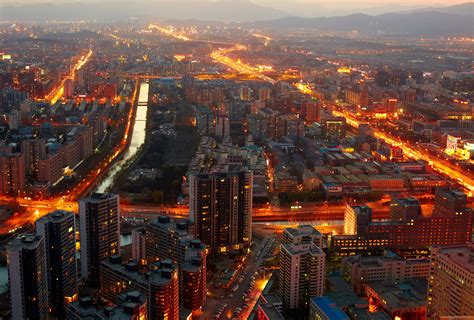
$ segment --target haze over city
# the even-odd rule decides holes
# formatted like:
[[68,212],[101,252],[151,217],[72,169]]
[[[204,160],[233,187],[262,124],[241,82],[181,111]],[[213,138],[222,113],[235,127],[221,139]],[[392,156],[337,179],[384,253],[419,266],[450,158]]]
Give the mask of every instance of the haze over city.
[[162,1],[35,1],[22,0],[0,2],[0,319],[217,320],[416,320],[474,319],[474,61],[473,2],[308,0]]
[[[408,13],[414,10],[426,10],[432,11],[441,10],[447,6],[464,4],[465,1],[452,0],[448,1],[436,2],[422,0],[416,1],[401,0],[395,1],[364,1],[338,0],[329,2],[317,0],[284,1],[260,0],[253,1],[245,0],[210,1],[203,0],[151,1],[143,0],[127,2],[106,0],[98,2],[93,0],[85,1],[32,1],[24,0],[12,2],[7,0],[0,5],[3,9],[0,15],[1,19],[35,19],[41,20],[50,16],[58,20],[71,18],[82,19],[105,20],[129,18],[133,16],[148,17],[152,14],[162,19],[190,19],[220,21],[241,21],[264,20],[289,16],[309,17],[340,16],[358,13],[369,14],[373,15],[378,14],[398,12]],[[472,9],[463,12],[472,15]],[[78,8],[75,12],[69,12],[73,8]]]

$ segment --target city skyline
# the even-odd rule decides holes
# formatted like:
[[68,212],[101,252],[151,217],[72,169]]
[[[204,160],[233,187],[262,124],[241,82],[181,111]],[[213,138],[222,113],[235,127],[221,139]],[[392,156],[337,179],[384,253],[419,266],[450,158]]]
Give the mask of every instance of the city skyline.
[[[0,258],[0,319],[46,319],[291,320],[433,320],[474,317],[474,148],[474,88],[471,4],[393,14],[356,14],[325,18],[296,17],[268,5],[288,7],[289,2],[264,0],[254,3],[242,1],[131,4],[82,2],[4,7],[9,19],[0,21]],[[321,13],[321,6],[305,3],[290,9],[312,16],[309,6]],[[396,9],[407,8],[399,0]]]

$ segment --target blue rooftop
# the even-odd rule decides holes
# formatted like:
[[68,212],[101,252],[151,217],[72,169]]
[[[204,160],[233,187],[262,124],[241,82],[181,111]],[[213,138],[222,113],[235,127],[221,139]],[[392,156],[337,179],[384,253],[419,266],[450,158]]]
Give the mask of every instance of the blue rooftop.
[[335,302],[328,298],[323,296],[324,297],[315,297],[311,299],[311,304],[313,304],[323,312],[329,319],[334,320],[349,320],[349,318],[347,314],[343,312],[341,308],[337,307],[335,304]]

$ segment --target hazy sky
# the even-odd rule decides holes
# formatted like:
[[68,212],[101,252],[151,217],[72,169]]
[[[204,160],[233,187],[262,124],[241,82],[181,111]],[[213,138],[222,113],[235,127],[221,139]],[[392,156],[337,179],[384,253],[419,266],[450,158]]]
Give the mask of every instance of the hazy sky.
[[[315,5],[313,4],[319,4],[336,8],[341,5],[347,5],[351,7],[359,7],[367,5],[375,5],[379,6],[384,5],[394,6],[398,5],[403,6],[421,6],[419,5],[428,6],[446,6],[461,3],[469,2],[469,0],[442,0],[438,1],[428,0],[361,0],[363,1],[355,0],[249,0],[252,2],[271,6],[275,5],[276,6],[285,5],[289,7],[294,3]],[[13,0],[1,0],[0,4],[25,3],[57,3],[80,2],[114,2],[114,0]],[[242,0],[207,0],[210,2],[220,2],[224,1],[231,2],[238,2]],[[139,2],[144,2],[139,0],[139,1],[129,0],[128,3]],[[153,2],[159,2],[159,0]]]
[[[1,7],[9,5],[30,4],[60,4],[65,5],[65,11],[70,5],[76,9],[78,4],[87,4],[96,3],[102,6],[108,5],[113,7],[112,11],[117,11],[118,8],[130,10],[130,14],[136,14],[137,10],[147,8],[142,3],[149,3],[149,6],[156,9],[155,13],[172,11],[176,16],[182,13],[186,16],[186,10],[192,10],[196,16],[208,14],[219,6],[208,5],[210,3],[226,3],[226,7],[232,7],[232,12],[249,15],[253,13],[261,16],[265,19],[280,16],[286,16],[290,15],[306,17],[331,16],[339,16],[354,13],[364,13],[373,15],[390,12],[396,12],[414,9],[422,7],[441,7],[468,2],[473,0],[0,0],[0,17],[2,16]],[[249,2],[275,9],[266,16],[264,10],[249,6]],[[34,9],[37,16],[48,15],[47,8],[44,13],[39,9]],[[88,10],[95,10],[91,8],[87,8],[82,14],[87,18],[87,14],[94,14]],[[20,10],[13,16],[22,15]],[[205,1],[207,5],[200,6]],[[11,10],[5,15],[11,15]],[[214,15],[219,19],[219,14]],[[240,16],[237,20],[242,19]]]

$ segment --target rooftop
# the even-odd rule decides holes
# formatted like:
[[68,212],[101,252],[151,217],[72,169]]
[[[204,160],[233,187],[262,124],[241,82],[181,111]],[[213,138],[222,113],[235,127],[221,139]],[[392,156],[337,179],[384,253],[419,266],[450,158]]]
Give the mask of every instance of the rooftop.
[[349,318],[347,314],[343,312],[340,308],[335,305],[334,301],[328,298],[323,296],[324,297],[319,297],[311,298],[311,304],[315,306],[323,312],[329,319],[334,320],[349,320]]
[[30,234],[22,234],[10,241],[8,245],[8,249],[12,251],[15,251],[23,249],[32,250],[36,249],[38,246],[42,237],[38,235]]
[[321,236],[321,233],[312,226],[310,225],[300,225],[295,228],[286,228],[285,231],[294,237],[297,236],[308,235],[312,235]]
[[308,253],[319,255],[325,255],[323,251],[316,245],[312,243],[298,244],[290,243],[286,243],[288,244],[283,244],[281,245],[282,249],[285,249],[288,253],[292,255]]
[[267,315],[269,319],[276,320],[284,320],[284,318],[280,312],[278,311],[274,305],[270,303],[265,303],[267,304],[259,304],[259,308]]
[[471,243],[464,246],[442,247],[435,247],[432,249],[438,251],[438,255],[440,255],[452,263],[457,265],[465,269],[472,274],[474,274],[474,244]]
[[427,302],[427,279],[423,278],[418,279],[412,279],[403,283],[388,285],[381,282],[371,282],[366,285],[374,290],[383,302],[386,307],[391,310],[406,309],[416,308],[426,306]]

